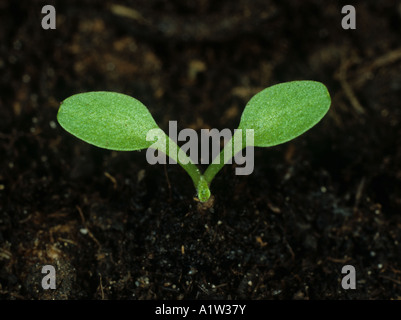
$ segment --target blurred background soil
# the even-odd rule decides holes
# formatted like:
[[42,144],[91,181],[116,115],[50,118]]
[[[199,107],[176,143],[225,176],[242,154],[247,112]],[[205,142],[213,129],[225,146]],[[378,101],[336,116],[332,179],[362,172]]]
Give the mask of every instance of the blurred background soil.
[[[276,0],[232,1],[139,0],[133,1],[21,1],[0,2],[0,299],[399,299],[401,295],[401,107],[401,5],[399,1],[280,1]],[[293,141],[276,147],[255,149],[255,172],[248,176],[235,176],[234,166],[227,165],[218,175],[211,186],[215,199],[214,207],[204,212],[198,211],[192,181],[178,165],[148,165],[144,152],[111,152],[85,144],[60,128],[56,116],[60,102],[74,93],[99,90],[121,92],[135,97],[148,106],[158,124],[167,131],[169,119],[178,121],[179,129],[236,128],[243,108],[252,95],[275,83],[304,79],[322,81],[332,95],[332,106],[325,118],[310,131]],[[57,11],[57,30],[43,30],[41,8],[47,4],[54,5]],[[343,30],[341,8],[352,3],[357,11],[357,30]],[[57,273],[57,290],[43,290],[41,268],[49,264],[55,266]],[[355,290],[344,290],[341,285],[343,265],[355,266],[357,283]]]

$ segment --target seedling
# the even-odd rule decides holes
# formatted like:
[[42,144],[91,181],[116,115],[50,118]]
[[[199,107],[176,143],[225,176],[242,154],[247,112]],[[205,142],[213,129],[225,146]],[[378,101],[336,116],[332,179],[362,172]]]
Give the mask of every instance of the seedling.
[[[216,159],[211,163],[203,174],[188,156],[178,147],[176,143],[159,128],[149,111],[141,102],[129,96],[113,92],[90,92],[73,95],[62,102],[57,117],[59,123],[67,131],[86,142],[101,148],[120,151],[129,151],[146,149],[154,145],[154,141],[148,141],[147,137],[149,130],[158,129],[165,137],[166,143],[159,147],[159,151],[163,152],[179,164],[190,176],[197,191],[199,201],[206,202],[211,196],[209,186],[216,175],[228,161],[224,156],[226,148],[234,148],[233,156],[246,147],[268,147],[284,143],[293,139],[310,129],[322,119],[330,107],[331,99],[326,87],[321,83],[313,81],[293,81],[275,85],[267,88],[253,96],[247,104],[242,114],[239,126],[233,138],[234,143],[227,143]],[[253,146],[248,142],[245,135],[246,130],[253,130]],[[239,134],[243,134],[242,139],[235,139]],[[178,152],[168,152],[172,149]],[[238,145],[237,140],[243,141]]]

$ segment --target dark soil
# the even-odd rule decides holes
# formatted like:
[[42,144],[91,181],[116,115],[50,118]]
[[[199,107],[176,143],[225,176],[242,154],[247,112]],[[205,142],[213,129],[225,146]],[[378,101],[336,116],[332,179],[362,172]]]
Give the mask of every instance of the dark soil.
[[[394,1],[365,1],[354,4],[357,11],[357,30],[342,30],[341,7],[352,2],[292,1],[211,1],[158,0],[116,1],[0,1],[0,299],[396,299],[401,297],[401,107],[401,6]],[[258,148],[255,152],[255,170],[250,176],[235,176],[234,166],[227,165],[210,186],[215,199],[214,207],[203,212],[198,210],[194,188],[188,175],[177,165],[148,165],[144,152],[111,152],[86,144],[59,128],[56,116],[60,102],[74,93],[99,90],[121,92],[135,97],[147,105],[161,128],[168,130],[168,120],[177,120],[179,129],[236,128],[244,106],[252,95],[275,83],[303,79],[321,81],[329,88],[333,104],[325,118],[314,128],[294,141],[272,148]],[[46,3],[55,5],[57,12],[57,30],[43,30],[41,9]],[[45,290],[41,288],[42,265],[54,265],[57,272],[57,290]],[[356,270],[356,289],[344,290],[341,285],[343,265],[353,265]]]

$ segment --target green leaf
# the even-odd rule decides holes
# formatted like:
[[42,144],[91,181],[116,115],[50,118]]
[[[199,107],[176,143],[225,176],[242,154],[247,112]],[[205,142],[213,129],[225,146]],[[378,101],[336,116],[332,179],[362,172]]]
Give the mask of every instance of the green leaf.
[[139,101],[129,96],[123,94],[112,92],[89,92],[74,95],[63,101],[58,112],[57,117],[59,123],[65,130],[86,142],[102,148],[114,150],[125,151],[139,150],[147,148],[154,142],[145,140],[149,130],[159,128],[147,108]]
[[254,129],[254,146],[265,147],[277,145],[286,142],[295,138],[308,130],[320,121],[329,109],[331,101],[330,96],[326,87],[322,83],[313,81],[293,81],[279,84],[272,86],[261,91],[250,99],[243,112],[239,126],[239,129]]

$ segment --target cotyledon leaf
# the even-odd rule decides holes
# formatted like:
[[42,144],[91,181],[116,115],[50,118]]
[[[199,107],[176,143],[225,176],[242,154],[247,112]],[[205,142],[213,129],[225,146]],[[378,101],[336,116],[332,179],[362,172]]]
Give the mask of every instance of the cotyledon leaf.
[[252,97],[246,106],[241,117],[239,127],[245,134],[245,129],[254,129],[254,146],[263,147],[267,147],[277,145],[291,140],[305,132],[315,125],[322,119],[329,109],[331,102],[330,96],[327,89],[322,83],[314,81],[293,81],[279,84],[266,88]]
[[57,117],[59,123],[65,130],[86,142],[102,148],[121,151],[129,151],[145,149],[152,145],[154,141],[146,141],[146,137],[149,130],[159,128],[146,106],[134,98],[120,93],[99,91],[100,92],[90,92],[78,94],[72,96],[63,101],[58,112]]

